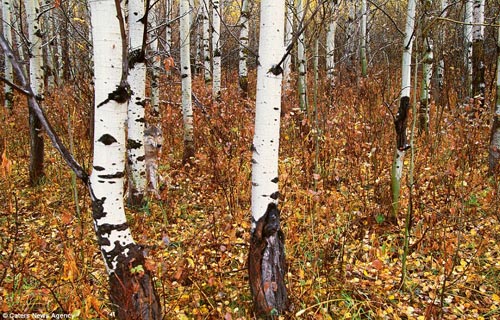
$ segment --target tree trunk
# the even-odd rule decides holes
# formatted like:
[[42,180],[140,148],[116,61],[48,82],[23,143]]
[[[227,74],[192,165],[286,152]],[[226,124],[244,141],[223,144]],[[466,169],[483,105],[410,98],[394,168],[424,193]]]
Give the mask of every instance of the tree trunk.
[[[4,0],[2,6],[3,28],[3,32],[4,36],[8,43],[12,45],[11,17],[11,11],[12,9],[11,0]],[[4,105],[6,109],[10,112],[12,111],[14,94],[11,86],[5,83],[4,88]],[[4,57],[5,65],[4,72],[5,79],[13,83],[13,73],[12,64],[7,62],[8,60],[6,53],[5,52]]]
[[[25,4],[28,24],[28,37],[30,45],[30,65],[29,70],[30,78],[30,82],[39,104],[42,105],[44,97],[44,82],[42,40],[43,35],[38,18],[38,14],[40,11],[40,6],[38,0],[27,0]],[[33,186],[37,185],[43,180],[44,174],[44,142],[42,134],[42,127],[38,119],[31,112],[29,117],[30,131],[30,161],[29,170],[30,184]]]
[[[307,91],[307,80],[306,76],[307,68],[307,63],[305,43],[305,32],[302,32],[299,36],[297,40],[297,51],[298,73],[298,84],[299,106],[301,110],[307,114],[308,110]],[[305,5],[304,0],[298,0],[297,5],[297,20],[298,30],[302,30],[301,29],[304,23],[305,11]]]
[[425,49],[423,61],[422,78],[420,99],[419,118],[419,122],[418,129],[419,133],[429,133],[429,120],[430,90],[432,76],[433,54],[433,45],[431,37],[425,37],[424,42],[424,47]]
[[130,97],[128,88],[123,78],[122,65],[122,43],[119,21],[115,20],[117,9],[113,0],[90,0],[95,76],[95,123],[93,168],[90,180],[90,188],[94,225],[98,242],[109,276],[111,301],[115,306],[117,319],[161,319],[161,311],[151,272],[146,266],[142,247],[134,242],[125,216],[123,198],[123,187],[125,172],[125,160],[126,146],[125,125],[127,117],[127,102]]
[[335,68],[335,37],[337,25],[337,15],[336,11],[338,7],[336,3],[329,2],[332,9],[331,12],[330,22],[328,26],[328,29],[326,37],[326,71],[328,79],[332,87],[334,86]]
[[391,174],[392,209],[391,220],[397,219],[397,215],[399,208],[399,204],[401,181],[404,163],[404,158],[406,150],[410,148],[408,144],[406,134],[408,113],[410,104],[411,74],[411,57],[413,44],[414,24],[416,5],[416,0],[409,0],[406,21],[404,45],[403,46],[402,71],[402,85],[399,108],[394,120],[397,141]]
[[180,46],[181,79],[182,85],[182,106],[184,130],[184,142],[183,163],[189,163],[195,154],[195,150],[193,138],[193,113],[191,95],[191,79],[190,56],[190,21],[188,12],[189,12],[189,0],[180,0],[180,9],[179,13],[180,17],[180,37],[181,41]]
[[157,124],[160,120],[160,80],[161,60],[161,56],[159,50],[159,43],[160,31],[157,29],[161,22],[161,16],[162,8],[159,6],[155,6],[154,9],[154,22],[153,26],[156,30],[153,34],[153,38],[151,42],[150,47],[152,57],[150,63],[152,67],[151,70],[151,115],[153,119],[153,123]]
[[[294,9],[293,0],[286,0],[286,13],[285,32],[285,36],[284,40],[285,48],[287,48],[292,45],[293,33]],[[283,66],[283,78],[284,92],[290,89],[292,57],[290,53],[285,59]]]
[[285,10],[284,0],[261,0],[260,38],[259,43],[259,64],[257,72],[257,86],[255,128],[252,149],[252,224],[250,246],[248,262],[249,272],[249,279],[256,313],[270,317],[285,312],[289,306],[284,278],[286,271],[283,234],[280,228],[280,219],[277,204],[279,195],[278,188],[278,160],[280,129],[281,97],[282,69],[275,67],[281,59],[284,53],[284,34],[283,30]]
[[484,8],[485,0],[474,0],[473,7],[473,16],[472,39],[472,90],[473,98],[479,100],[479,112],[481,112],[484,105],[485,83],[484,76],[485,72],[484,55]]
[[354,63],[356,59],[356,50],[355,50],[358,37],[357,36],[355,19],[356,21],[356,5],[355,0],[347,0],[348,10],[347,32],[346,47],[346,55],[347,65],[349,70],[353,70],[353,68],[356,64]]
[[465,79],[464,83],[465,85],[466,91],[465,93],[468,98],[472,97],[472,22],[473,24],[472,4],[473,0],[466,0],[465,4],[464,25],[464,41],[465,51],[464,57],[465,75]]
[[211,82],[212,78],[211,67],[210,44],[210,34],[209,29],[210,25],[208,13],[209,11],[209,3],[204,0],[201,4],[202,16],[202,28],[203,30],[202,35],[203,39],[202,41],[203,51],[204,71],[204,75],[205,83]]
[[420,97],[420,105],[418,117],[418,131],[420,134],[429,132],[429,116],[430,96],[430,92],[432,73],[434,55],[433,48],[433,41],[428,28],[428,24],[431,20],[428,17],[432,4],[432,0],[426,0],[424,3],[424,24],[423,28],[425,28],[423,36],[423,60],[422,77]]
[[367,14],[368,16],[367,7],[367,0],[362,0],[361,13],[361,36],[360,55],[361,69],[361,73],[362,77],[366,77],[367,75],[367,68],[368,64],[367,55]]
[[129,53],[128,60],[129,74],[128,81],[130,85],[131,94],[131,98],[128,104],[127,116],[127,134],[128,182],[128,204],[135,207],[141,206],[143,202],[146,185],[145,153],[144,144],[145,114],[145,93],[146,73],[145,54],[143,46],[143,38],[146,19],[145,15],[145,5],[144,0],[128,0]]
[[220,39],[221,19],[221,12],[220,0],[213,0],[212,2],[213,6],[212,11],[213,9],[212,32],[212,63],[213,61],[212,72],[213,77],[212,86],[212,97],[214,101],[220,100],[221,90],[221,43]]
[[239,86],[244,96],[246,96],[248,92],[248,72],[247,65],[248,51],[249,37],[248,39],[249,31],[249,20],[250,16],[249,5],[249,0],[242,0],[242,4],[240,18],[240,27],[239,46],[240,44],[239,53]]
[[[500,173],[499,167],[500,157],[500,51],[499,49],[497,58],[496,89],[496,106],[494,111],[493,118],[490,141],[489,156],[489,174],[496,174]],[[500,28],[499,26],[498,31],[497,47],[500,48]],[[500,27],[500,16],[497,21]]]

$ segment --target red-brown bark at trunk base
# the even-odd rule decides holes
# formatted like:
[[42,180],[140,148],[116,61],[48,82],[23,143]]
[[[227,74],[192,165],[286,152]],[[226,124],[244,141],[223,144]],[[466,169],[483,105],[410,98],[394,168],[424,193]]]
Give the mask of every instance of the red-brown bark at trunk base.
[[[138,245],[134,245],[128,252],[127,256],[121,256],[118,260],[118,264],[114,273],[110,275],[109,279],[110,283],[110,300],[115,306],[116,318],[119,319],[141,320],[146,319],[162,319],[160,303],[155,289],[151,272],[146,267],[143,251]],[[136,268],[141,265],[143,268]]]
[[265,214],[257,222],[251,238],[248,262],[250,286],[253,298],[255,314],[268,317],[274,315],[281,314],[288,309],[288,300],[286,287],[284,281],[284,276],[286,268],[284,246],[284,237],[280,228],[279,213],[275,203],[270,203]]

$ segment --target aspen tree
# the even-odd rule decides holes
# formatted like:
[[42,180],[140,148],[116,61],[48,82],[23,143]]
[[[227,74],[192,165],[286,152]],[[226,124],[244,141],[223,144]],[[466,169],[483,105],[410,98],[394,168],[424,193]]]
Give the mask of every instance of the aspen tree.
[[160,17],[162,11],[160,6],[155,6],[154,11],[153,28],[155,31],[153,35],[153,38],[150,44],[150,49],[152,57],[151,60],[151,88],[151,114],[155,120],[159,120],[160,112],[160,83],[161,57],[159,50],[159,44],[160,32],[158,28],[161,20]]
[[91,17],[93,41],[95,101],[94,145],[93,168],[89,183],[92,201],[94,226],[100,248],[109,277],[111,302],[116,306],[116,315],[118,319],[160,319],[161,315],[159,301],[155,291],[150,271],[146,269],[143,248],[136,244],[131,234],[125,214],[123,201],[126,151],[126,139],[125,130],[127,115],[127,102],[130,98],[125,76],[127,70],[122,70],[123,52],[122,34],[124,34],[124,27],[120,28],[121,13],[113,0],[89,0]]
[[219,99],[221,94],[221,42],[220,38],[221,20],[221,16],[220,16],[222,12],[220,4],[220,0],[212,0],[213,7],[212,22],[212,64],[212,78],[213,76],[212,85],[212,97],[214,101]]
[[[175,0],[166,0],[166,5],[165,18],[167,22],[166,24],[165,33],[165,44],[166,48],[165,48],[167,56],[171,57],[172,53],[171,51],[172,49],[172,27],[173,5],[173,1]],[[170,70],[167,70],[167,75],[170,75]]]
[[144,45],[145,24],[146,20],[144,16],[145,12],[145,5],[144,0],[128,0],[129,55],[128,62],[129,72],[128,83],[129,81],[131,92],[131,98],[128,104],[127,117],[127,134],[128,180],[128,201],[131,206],[141,206],[146,188],[146,176],[145,157],[144,140],[145,118],[145,96],[146,70]]
[[209,11],[209,3],[205,0],[200,3],[201,8],[202,30],[202,41],[204,69],[204,75],[205,83],[209,83],[212,79],[211,72],[211,67],[210,44],[210,25],[208,13]]
[[391,173],[392,210],[392,218],[396,220],[399,204],[401,182],[403,171],[405,153],[410,147],[407,142],[406,130],[407,128],[407,119],[410,105],[411,77],[411,59],[413,43],[414,29],[416,6],[416,0],[409,0],[406,19],[405,34],[403,46],[402,65],[402,76],[401,87],[400,104],[396,115],[394,121],[397,141]]
[[240,28],[239,43],[239,86],[242,91],[245,95],[248,91],[248,72],[247,63],[248,55],[249,33],[249,17],[250,19],[249,0],[242,0],[240,18],[239,24]]
[[368,11],[367,0],[361,0],[361,36],[360,55],[361,69],[361,73],[362,77],[366,77],[367,75],[368,60],[367,59],[367,19]]
[[[306,76],[307,68],[307,61],[305,43],[305,32],[301,32],[301,33],[297,39],[297,51],[298,73],[298,85],[299,105],[301,110],[307,113],[308,109],[307,92],[307,80]],[[298,30],[300,30],[304,24],[305,12],[305,5],[304,0],[297,0],[297,20]]]
[[473,5],[473,15],[472,38],[472,96],[474,99],[478,99],[480,108],[482,109],[484,104],[485,84],[484,73],[485,75],[484,52],[484,20],[485,0],[474,0]]
[[[423,58],[422,77],[420,99],[420,104],[418,121],[418,129],[419,133],[428,133],[429,129],[429,114],[430,94],[430,90],[432,75],[434,54],[433,49],[433,42],[432,38],[429,33],[429,28],[426,28],[425,32],[423,36],[423,45],[424,51]],[[432,5],[432,0],[426,0],[424,3],[424,10],[427,17],[428,11]],[[425,20],[427,21],[430,19],[426,18]]]
[[282,80],[282,70],[278,64],[284,55],[284,23],[285,7],[284,0],[262,0],[259,43],[259,63],[257,71],[257,82],[255,128],[252,149],[252,192],[251,201],[252,223],[248,264],[250,285],[252,293],[255,311],[268,317],[272,317],[285,311],[288,306],[288,299],[284,280],[285,266],[284,237],[280,227],[280,216],[278,208],[278,166]]
[[337,24],[337,15],[336,13],[338,6],[336,2],[329,2],[331,9],[331,16],[326,37],[326,70],[327,76],[332,86],[334,85],[335,67],[334,52],[335,54],[335,39]]
[[[439,59],[437,69],[437,75],[438,87],[441,91],[444,85],[444,80],[445,64],[443,50],[440,50]],[[446,0],[441,0],[441,8],[442,16],[446,18],[448,11],[448,1]],[[440,42],[442,46],[444,42],[446,37],[446,32],[445,28],[441,28],[439,34]]]
[[[496,85],[496,104],[493,115],[493,119],[490,139],[489,156],[489,170],[490,174],[497,173],[498,171],[500,159],[500,52],[499,50],[497,60]],[[500,16],[497,21],[498,26],[497,41],[497,47],[500,48]]]
[[[292,45],[293,33],[293,28],[294,14],[293,10],[294,6],[294,0],[286,0],[286,11],[285,30],[285,34],[284,39],[285,49]],[[290,89],[291,73],[291,54],[287,55],[283,64],[283,82],[285,91]]]
[[[29,50],[30,61],[29,68],[30,82],[34,92],[41,106],[44,98],[44,89],[43,54],[42,48],[43,36],[39,21],[40,5],[39,0],[26,0],[25,4],[26,10],[26,16],[28,24],[28,40],[30,45]],[[38,118],[34,115],[30,109],[29,117],[30,129],[30,150],[29,179],[32,186],[39,184],[44,176],[44,140],[42,134],[42,126]]]
[[355,24],[356,16],[356,5],[355,0],[347,0],[348,10],[347,32],[346,47],[347,66],[351,68],[355,66],[354,62],[356,58],[355,51],[357,35],[356,34],[356,22]]
[[182,91],[182,106],[184,130],[184,146],[183,161],[184,163],[189,162],[194,155],[195,149],[194,150],[193,131],[193,113],[191,95],[191,89],[190,44],[190,29],[189,6],[189,0],[180,0],[180,8],[179,12],[180,16],[180,55]]
[[[12,44],[11,16],[12,5],[11,4],[11,0],[4,0],[2,3],[3,32],[5,38],[8,43]],[[12,110],[14,93],[12,88],[7,82],[4,86],[4,106],[10,111]],[[13,73],[12,64],[7,62],[7,57],[5,52],[4,55],[4,62],[5,60],[4,73],[5,79],[13,83]]]
[[467,97],[472,97],[472,22],[473,24],[472,4],[473,0],[466,0],[465,4],[464,25],[464,45],[465,49],[464,54],[465,78],[465,84]]

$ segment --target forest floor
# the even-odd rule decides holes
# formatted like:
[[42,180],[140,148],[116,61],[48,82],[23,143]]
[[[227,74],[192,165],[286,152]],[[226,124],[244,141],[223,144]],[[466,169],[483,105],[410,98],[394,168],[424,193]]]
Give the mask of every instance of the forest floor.
[[[359,80],[357,85],[318,89],[316,117],[311,94],[309,116],[298,110],[295,94],[286,91],[283,108],[280,159],[280,205],[288,268],[286,278],[292,309],[283,318],[318,319],[500,319],[500,211],[499,178],[486,175],[490,121],[488,112],[471,119],[459,104],[454,91],[448,90],[445,106],[431,105],[431,128],[429,134],[415,135],[413,185],[409,184],[411,152],[406,155],[400,210],[396,221],[391,222],[390,171],[395,142],[391,112],[396,113],[398,92],[382,86],[386,79]],[[206,107],[206,112],[195,106],[196,156],[191,166],[182,166],[182,135],[180,97],[177,83],[165,79],[162,112],[162,124],[165,140],[159,171],[165,178],[160,200],[152,199],[140,210],[127,210],[135,240],[145,245],[166,319],[252,319],[252,304],[246,269],[250,224],[250,196],[251,154],[255,93],[251,92],[248,99],[241,98],[233,80],[225,92],[221,102],[210,106],[209,89],[197,78],[193,90]],[[102,258],[95,240],[87,191],[73,176],[52,147],[46,142],[46,178],[42,185],[32,188],[28,186],[29,147],[26,102],[19,95],[13,114],[9,115],[2,108],[0,129],[2,161],[0,175],[0,313],[66,313],[82,319],[109,318],[108,285]],[[67,145],[72,144],[77,159],[90,168],[89,110],[92,100],[68,87],[47,98],[45,104],[49,117]],[[406,279],[401,283],[405,218],[411,206],[412,212]]]

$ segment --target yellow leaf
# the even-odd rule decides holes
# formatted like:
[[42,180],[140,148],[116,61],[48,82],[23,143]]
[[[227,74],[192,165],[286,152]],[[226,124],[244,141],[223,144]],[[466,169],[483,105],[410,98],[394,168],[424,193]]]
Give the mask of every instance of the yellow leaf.
[[500,301],[500,296],[494,293],[492,296],[493,297],[491,297],[494,302],[499,303]]
[[306,309],[303,309],[299,311],[294,315],[297,317],[298,317],[305,313],[306,311]]

